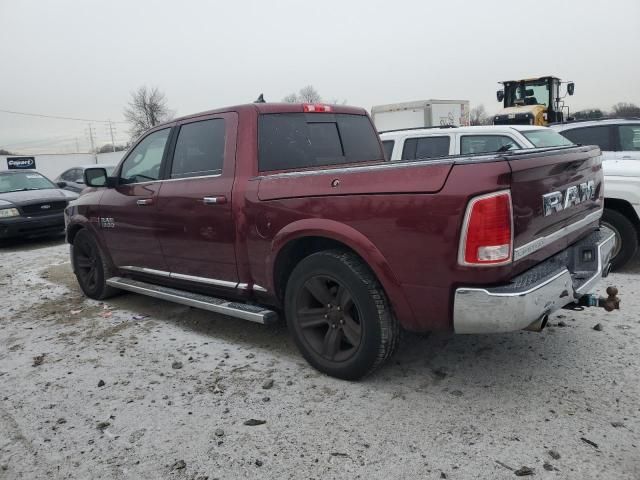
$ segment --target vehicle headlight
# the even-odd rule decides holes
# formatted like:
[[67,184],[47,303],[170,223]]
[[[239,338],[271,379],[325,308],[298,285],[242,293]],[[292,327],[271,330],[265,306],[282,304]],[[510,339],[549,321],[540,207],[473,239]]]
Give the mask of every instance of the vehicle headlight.
[[20,215],[18,209],[14,208],[2,208],[4,209],[0,209],[0,218],[8,218],[18,216]]

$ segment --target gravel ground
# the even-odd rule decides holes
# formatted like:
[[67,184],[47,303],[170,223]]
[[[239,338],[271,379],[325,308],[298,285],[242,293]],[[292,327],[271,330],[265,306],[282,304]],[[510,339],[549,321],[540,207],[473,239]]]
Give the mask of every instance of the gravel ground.
[[513,478],[531,471],[536,478],[573,479],[640,479],[640,315],[640,261],[601,284],[620,286],[623,311],[608,314],[596,308],[584,312],[560,311],[542,333],[523,332],[493,336],[406,335],[395,358],[374,375],[356,384],[322,376],[305,363],[283,327],[265,327],[131,294],[116,297],[103,304],[83,297],[70,270],[67,248],[60,238],[5,245],[0,254],[0,479],[72,478],[77,479],[227,479],[231,478],[372,479],[410,478],[489,479]]

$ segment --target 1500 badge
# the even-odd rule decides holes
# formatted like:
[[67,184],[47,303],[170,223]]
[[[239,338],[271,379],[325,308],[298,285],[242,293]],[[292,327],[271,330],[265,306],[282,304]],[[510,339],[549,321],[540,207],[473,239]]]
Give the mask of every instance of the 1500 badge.
[[561,211],[583,202],[594,198],[595,194],[595,182],[591,179],[590,181],[569,187],[563,191],[555,191],[542,195],[543,205],[543,209],[544,217]]

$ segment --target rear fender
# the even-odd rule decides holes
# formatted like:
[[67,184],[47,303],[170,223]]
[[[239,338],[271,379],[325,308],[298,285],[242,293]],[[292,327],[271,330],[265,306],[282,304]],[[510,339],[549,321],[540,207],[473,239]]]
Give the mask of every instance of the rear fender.
[[390,303],[398,319],[401,324],[413,322],[413,315],[400,284],[381,252],[377,248],[367,237],[352,227],[336,221],[325,219],[304,219],[289,224],[277,233],[272,242],[271,252],[267,260],[267,269],[266,276],[271,284],[267,286],[270,291],[275,291],[275,263],[279,253],[289,242],[306,237],[322,237],[342,243],[360,256],[367,264],[375,274],[387,294]]

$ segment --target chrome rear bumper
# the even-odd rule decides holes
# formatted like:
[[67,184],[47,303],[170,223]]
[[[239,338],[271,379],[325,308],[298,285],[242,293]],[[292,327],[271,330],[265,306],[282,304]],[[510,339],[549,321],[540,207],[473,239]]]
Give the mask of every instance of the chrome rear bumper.
[[614,246],[614,234],[610,229],[602,228],[584,239],[572,245],[544,262],[516,277],[508,284],[490,288],[460,287],[455,292],[453,314],[454,329],[456,333],[497,333],[521,330],[539,322],[547,315],[571,303],[575,302],[582,296],[590,292],[602,277],[606,277],[609,271],[611,254]]

